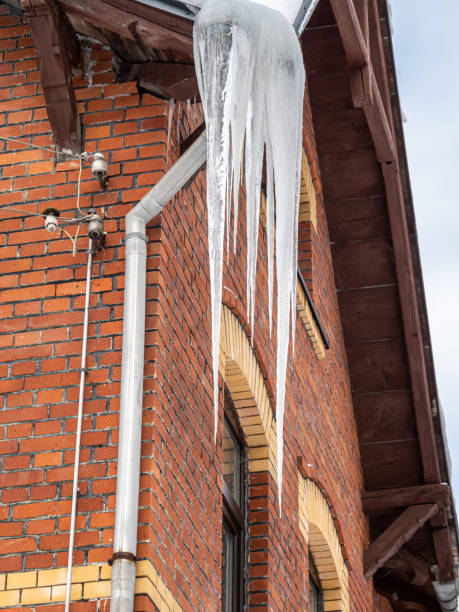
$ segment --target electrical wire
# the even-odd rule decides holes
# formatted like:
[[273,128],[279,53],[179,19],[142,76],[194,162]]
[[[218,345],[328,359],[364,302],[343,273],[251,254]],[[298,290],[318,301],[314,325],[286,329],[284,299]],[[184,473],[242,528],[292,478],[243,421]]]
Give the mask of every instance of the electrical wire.
[[61,228],[61,236],[63,231],[67,236],[68,236],[72,243],[72,253],[73,257],[75,257],[77,253],[77,240],[79,232],[80,226],[81,225],[78,225],[77,230],[74,237],[73,238],[65,228]]
[[93,242],[90,237],[88,252],[86,282],[82,345],[81,356],[80,379],[77,420],[74,467],[72,494],[68,559],[66,585],[65,608],[65,612],[69,612],[70,608],[73,562],[75,527],[77,512],[78,484],[80,457],[82,425],[84,410],[84,399],[86,368],[89,313],[90,292],[91,278],[91,272],[93,249]]
[[[78,212],[82,217],[79,219],[64,217],[59,217],[60,220],[77,223],[77,229],[74,237],[73,238],[65,228],[61,227],[61,235],[65,233],[71,241],[72,245],[72,253],[74,258],[77,253],[77,241],[80,229],[80,222],[86,217],[80,207],[79,202],[80,202],[81,188],[82,164],[83,158],[87,154],[83,152],[82,154],[74,155],[74,159],[79,159],[79,171],[77,185],[77,196],[76,205]],[[0,207],[1,211],[5,210],[20,213],[24,213],[28,216],[39,216],[45,218],[47,215],[43,213],[37,213],[18,209],[10,207]],[[35,145],[31,143],[25,143],[19,140],[12,138],[0,136],[0,139],[16,142],[24,145],[33,147],[54,153],[57,151],[48,148]]]
[[[64,228],[61,228],[61,235],[63,231],[70,239],[72,243],[73,249],[73,256],[75,257],[77,249],[76,247],[76,243],[78,236],[80,227],[78,219],[66,217],[59,217],[60,220],[66,220],[66,221],[78,223],[77,231],[73,238]],[[79,205],[80,200],[81,188],[82,164],[82,154],[79,157],[79,170],[77,186],[77,197],[76,206],[78,211],[80,215],[84,218],[85,216]],[[6,210],[20,213],[24,213],[29,216],[38,216],[46,218],[47,215],[43,213],[35,213],[30,211],[26,211],[10,207],[0,207],[0,210]]]
[[[39,216],[45,218],[46,218],[47,215],[43,213],[37,213],[25,210],[22,210],[14,208],[3,206],[4,207],[0,207],[0,211],[5,211],[3,210],[10,211],[20,213],[24,213],[28,216]],[[59,217],[60,220],[72,221],[74,222],[78,221],[74,218],[66,217]]]
[[[56,149],[52,149],[48,147],[45,147],[31,143],[29,143],[13,138],[4,136],[0,136],[0,139],[7,141],[15,142],[24,146],[29,147],[40,149],[54,154],[59,153]],[[81,154],[75,154],[68,150],[64,150],[60,152],[71,156],[75,159],[80,158],[81,160]]]

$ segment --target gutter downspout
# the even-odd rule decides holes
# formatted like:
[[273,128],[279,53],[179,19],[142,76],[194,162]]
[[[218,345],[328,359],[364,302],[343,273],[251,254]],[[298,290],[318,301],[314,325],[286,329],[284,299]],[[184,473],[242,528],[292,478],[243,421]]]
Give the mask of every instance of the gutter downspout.
[[457,577],[456,580],[451,580],[444,583],[437,581],[432,581],[433,588],[442,612],[457,612],[458,610],[459,579]]
[[146,225],[159,214],[167,203],[193,176],[206,161],[207,153],[207,140],[205,130],[159,181],[126,216],[125,243],[125,279],[120,412],[114,548],[112,561],[111,596],[110,612],[132,612],[134,603],[134,589],[136,573],[136,556],[142,420],[144,357],[145,343],[145,307],[147,240]]

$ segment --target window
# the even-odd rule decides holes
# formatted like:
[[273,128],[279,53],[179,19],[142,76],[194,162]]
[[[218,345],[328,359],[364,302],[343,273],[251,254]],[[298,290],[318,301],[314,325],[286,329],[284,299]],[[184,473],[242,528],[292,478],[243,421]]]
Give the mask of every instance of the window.
[[245,473],[246,467],[245,450],[234,415],[233,406],[226,391],[225,394],[225,414],[223,434],[223,455],[224,459],[223,468],[223,536],[222,585],[222,612],[242,612],[244,604],[244,586],[245,532],[244,528],[245,514]]
[[323,595],[322,590],[320,586],[320,581],[318,573],[313,559],[311,555],[309,555],[309,603],[308,612],[323,612]]

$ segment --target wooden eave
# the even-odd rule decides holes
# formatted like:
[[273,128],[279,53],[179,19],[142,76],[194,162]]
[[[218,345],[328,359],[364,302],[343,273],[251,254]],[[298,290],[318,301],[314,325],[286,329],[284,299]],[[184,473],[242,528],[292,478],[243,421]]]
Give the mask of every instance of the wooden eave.
[[[454,506],[449,483],[445,443],[441,427],[422,279],[386,5],[383,0],[321,0],[302,38],[334,268],[358,432],[364,481],[363,506],[369,511],[372,539],[384,544],[371,549],[369,575],[384,566],[385,576],[392,576],[394,587],[407,580],[406,571],[388,570],[388,565],[406,567],[409,559],[419,559],[430,567],[437,564],[441,582],[454,578],[453,560],[457,555],[457,535]],[[416,516],[416,509],[427,502],[439,508],[411,532],[409,541],[389,537],[401,516]],[[427,609],[432,609],[430,580],[415,589],[416,602],[425,593]],[[378,583],[391,591],[391,582],[377,574]],[[390,548],[375,559],[386,543]]]

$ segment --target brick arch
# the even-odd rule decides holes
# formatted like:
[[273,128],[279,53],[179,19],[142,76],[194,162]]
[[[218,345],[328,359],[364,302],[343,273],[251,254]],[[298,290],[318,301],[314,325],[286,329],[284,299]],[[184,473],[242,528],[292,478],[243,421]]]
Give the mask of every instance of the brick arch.
[[230,394],[235,409],[237,413],[248,450],[250,472],[269,472],[276,483],[277,480],[276,424],[264,379],[248,337],[239,321],[229,308],[222,306],[222,315],[220,349],[219,371],[223,378]]
[[307,544],[309,551],[313,556],[323,591],[326,604],[326,610],[332,612],[349,612],[348,580],[348,570],[341,549],[340,540],[335,525],[332,513],[325,497],[317,485],[311,479],[305,479],[299,473],[299,493],[298,502],[299,528]]

